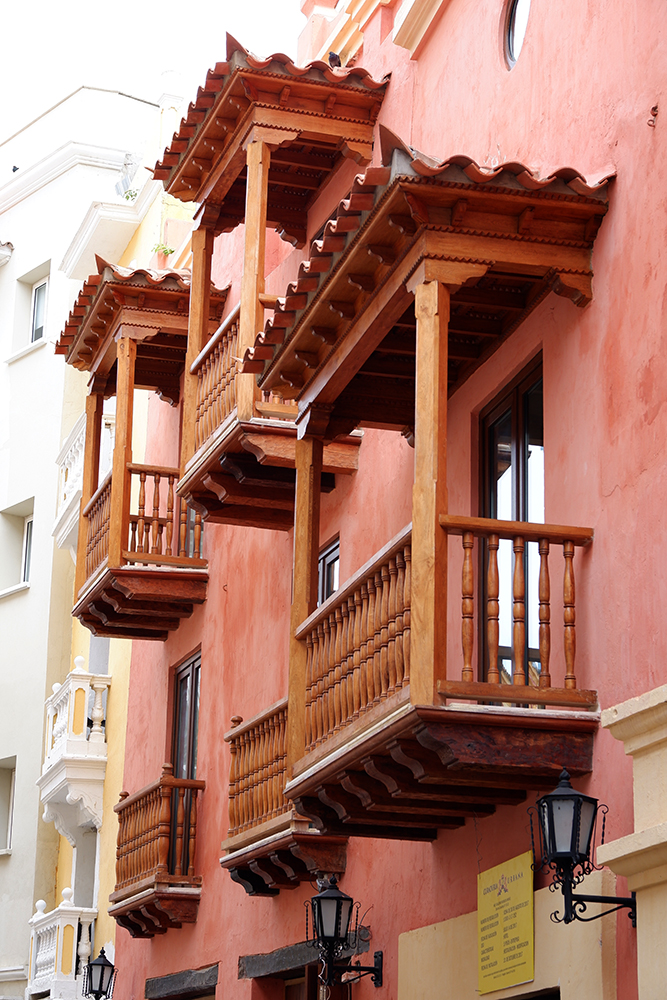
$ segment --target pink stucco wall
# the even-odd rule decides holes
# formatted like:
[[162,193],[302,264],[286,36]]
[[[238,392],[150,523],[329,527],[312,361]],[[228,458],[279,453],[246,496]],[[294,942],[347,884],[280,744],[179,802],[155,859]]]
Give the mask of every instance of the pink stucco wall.
[[[660,0],[568,0],[533,3],[523,52],[511,73],[504,66],[500,40],[501,0],[451,0],[416,61],[393,44],[380,13],[367,25],[362,63],[376,78],[393,73],[380,119],[411,144],[438,158],[462,152],[486,164],[518,159],[543,175],[563,165],[576,167],[590,180],[614,170],[609,212],[597,239],[594,255],[594,301],[583,311],[552,294],[449,402],[449,512],[476,513],[477,414],[537,352],[543,353],[547,522],[593,526],[596,539],[588,552],[577,551],[577,669],[580,686],[598,689],[603,708],[667,681],[667,576],[664,571],[667,414],[667,340],[665,244],[667,162],[663,123],[647,127],[650,109],[665,93],[666,39],[664,5]],[[232,715],[251,716],[286,693],[292,535],[212,525],[205,528],[205,555],[210,561],[209,599],[164,645],[136,642],[133,651],[125,787],[131,792],[155,779],[167,751],[169,670],[202,645],[201,776],[208,784],[202,800],[198,855],[205,886],[197,923],[148,942],[132,941],[124,930],[117,933],[118,997],[140,999],[146,977],[221,962],[219,995],[231,1000],[253,996],[250,982],[235,980],[238,955],[274,949],[303,939],[306,886],[272,899],[250,899],[218,866],[219,845],[226,833],[228,751],[222,739]],[[354,988],[357,998],[395,997],[398,933],[475,909],[476,873],[530,847],[525,809],[500,807],[495,816],[440,835],[434,845],[351,840],[344,886],[372,909],[373,946],[385,950],[385,987],[377,994],[367,982]],[[366,430],[357,475],[340,480],[322,502],[321,540],[341,534],[341,579],[345,579],[410,520],[413,451],[397,434]],[[609,733],[597,734],[593,774],[578,785],[609,804],[608,840],[632,831],[631,765]],[[242,229],[217,242],[214,281],[233,284],[229,308],[238,300]],[[636,998],[633,932],[623,914],[618,919],[618,997]],[[267,287],[276,292],[295,274],[301,255],[270,237]],[[452,542],[449,662],[459,664],[459,542]],[[174,429],[172,412],[153,426]],[[554,581],[558,574],[556,552],[552,558]],[[554,652],[554,673],[563,668]]]

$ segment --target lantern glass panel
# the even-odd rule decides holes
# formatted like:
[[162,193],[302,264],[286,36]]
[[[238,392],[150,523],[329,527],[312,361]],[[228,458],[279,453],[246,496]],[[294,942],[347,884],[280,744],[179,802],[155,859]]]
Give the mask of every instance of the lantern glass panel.
[[579,856],[588,859],[593,828],[596,812],[597,801],[589,799],[582,799],[581,803],[580,814],[579,832],[577,848]]
[[337,935],[337,931],[339,899],[335,897],[325,897],[318,900],[320,911],[320,937],[327,941],[333,941]]
[[347,939],[353,904],[352,898],[347,897],[341,900],[340,921],[340,936],[343,941]]
[[575,816],[575,802],[573,798],[554,798],[552,802],[553,830],[553,848],[557,854],[568,854],[572,851],[573,831]]

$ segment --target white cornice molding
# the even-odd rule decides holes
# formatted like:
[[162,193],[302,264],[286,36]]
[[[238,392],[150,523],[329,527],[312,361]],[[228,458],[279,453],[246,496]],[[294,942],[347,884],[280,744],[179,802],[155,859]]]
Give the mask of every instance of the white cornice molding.
[[20,171],[6,184],[0,188],[0,214],[7,211],[68,171],[78,166],[88,166],[118,172],[123,165],[128,150],[114,149],[75,142],[68,142],[53,153],[24,171]]
[[[94,270],[94,256],[97,252],[107,260],[107,255],[114,262],[122,253],[155,200],[164,190],[162,183],[154,180],[149,180],[144,185],[134,203],[98,202],[92,203],[64,256],[59,268],[68,277],[85,281]],[[101,240],[105,238],[117,244],[118,248],[115,252],[101,252]]]
[[415,58],[425,38],[431,27],[448,6],[450,0],[404,0],[402,5],[396,17],[392,38],[393,43],[409,50],[411,58]]
[[0,243],[0,266],[6,264],[10,259],[14,249],[13,245],[9,242],[5,243]]

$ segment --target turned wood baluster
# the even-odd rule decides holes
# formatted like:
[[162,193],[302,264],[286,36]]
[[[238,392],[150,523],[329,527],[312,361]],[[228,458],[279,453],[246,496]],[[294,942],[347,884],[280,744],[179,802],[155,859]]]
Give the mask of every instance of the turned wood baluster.
[[325,739],[329,731],[329,676],[328,672],[329,666],[330,629],[328,617],[322,623],[323,632],[322,645],[321,671],[322,681],[322,738]]
[[201,514],[197,512],[194,519],[194,549],[193,556],[196,560],[201,558],[201,547],[202,521]]
[[350,641],[352,648],[352,701],[351,705],[353,718],[358,718],[361,705],[361,686],[362,682],[361,659],[362,613],[362,606],[361,589],[356,589],[350,600],[352,609],[350,613]]
[[404,549],[405,571],[404,598],[403,629],[404,684],[409,682],[410,674],[410,643],[411,621],[411,545],[406,545]]
[[320,622],[317,627],[317,693],[316,708],[317,730],[317,743],[321,742],[326,732],[325,697],[326,644],[325,639],[324,623]]
[[333,611],[328,617],[329,630],[328,659],[328,671],[327,675],[328,691],[328,735],[332,734],[336,728],[336,627],[335,614]]
[[386,696],[386,686],[383,682],[381,667],[382,651],[381,641],[382,625],[382,615],[383,593],[382,576],[379,570],[374,575],[375,592],[376,590],[374,625],[374,640],[373,644],[374,660],[373,674],[375,691],[374,702],[378,703],[382,698]]
[[183,838],[184,816],[184,801],[185,789],[181,787],[175,789],[176,807],[176,825],[175,848],[174,856],[172,860],[173,875],[181,875],[182,871]]
[[551,684],[549,668],[551,639],[550,632],[550,584],[548,558],[550,548],[548,539],[540,539],[538,544],[540,556],[539,597],[539,643],[541,667],[539,684],[539,688],[549,688]]
[[341,727],[342,716],[342,610],[339,606],[332,617],[335,637],[333,663],[334,701],[334,731],[338,731]]
[[367,662],[368,638],[368,607],[369,593],[367,583],[363,582],[358,592],[361,603],[359,626],[359,693],[360,697],[359,706],[360,713],[366,710],[368,703],[368,685]]
[[230,761],[229,799],[228,803],[229,817],[229,837],[233,836],[236,832],[237,820],[236,795],[237,765],[237,760],[238,748],[236,739],[230,740],[230,752],[231,756]]
[[524,555],[525,544],[523,537],[519,536],[514,538],[513,548],[515,559],[513,587],[513,595],[514,599],[513,612],[514,665],[513,680],[514,685],[525,685],[526,681],[524,664],[525,648],[525,578]]
[[151,553],[155,554],[159,553],[158,542],[159,513],[160,497],[159,489],[160,479],[160,474],[156,472],[153,475],[154,488],[153,489],[153,506],[151,526],[152,532],[152,540]]
[[197,800],[198,790],[193,788],[191,792],[190,811],[189,836],[188,853],[188,868],[187,870],[188,876],[193,876],[195,872],[196,829],[197,825]]
[[135,518],[131,518],[130,523],[130,552],[136,552],[136,543],[137,523]]
[[[161,787],[161,806],[157,839],[158,843],[158,859],[157,870],[167,875],[168,870],[169,848],[171,825],[171,784],[165,783]],[[170,764],[164,764],[162,770],[162,780],[172,778],[173,766]]]
[[186,543],[187,529],[187,506],[185,500],[181,497],[179,497],[179,556],[185,557],[187,553]]
[[341,724],[345,725],[351,716],[353,711],[352,707],[348,705],[348,653],[350,652],[349,633],[350,622],[349,615],[349,605],[348,600],[344,600],[341,605],[340,609],[341,619],[341,637],[340,648],[341,652],[340,665],[341,677],[340,692],[341,714]]
[[366,672],[367,680],[367,708],[371,706],[376,699],[379,701],[379,687],[376,691],[374,666],[375,658],[375,629],[376,607],[378,597],[374,578],[370,577],[367,582],[368,593],[367,634]]
[[397,578],[398,574],[396,558],[392,557],[389,561],[388,566],[389,577],[388,624],[388,639],[387,654],[388,664],[389,694],[393,693],[398,686],[396,652],[397,604]]
[[138,505],[137,534],[137,552],[144,552],[145,514],[145,493],[146,473],[141,471],[139,475],[140,483]]
[[313,651],[313,637],[312,632],[307,635],[306,640],[307,655],[306,662],[306,706],[305,729],[305,743],[307,750],[311,747],[313,740]]
[[[116,881],[118,886],[122,886],[128,879],[128,868],[125,848],[127,843],[127,808],[119,813],[119,825],[117,837],[116,854]],[[128,797],[129,793],[124,790],[120,792],[119,801],[122,802]]]
[[499,584],[498,561],[499,538],[498,534],[490,534],[488,538],[487,600],[487,635],[489,662],[487,679],[489,683],[496,684],[500,683],[500,674],[498,664],[499,634]]
[[248,733],[246,732],[241,735],[241,774],[239,804],[239,831],[242,831],[247,826],[247,817],[248,813],[247,804],[249,780],[249,772],[250,766]]
[[574,671],[576,648],[575,621],[575,583],[573,562],[574,554],[574,546],[571,541],[567,541],[562,544],[565,562],[563,591],[564,611],[564,646],[566,669],[564,685],[566,689],[577,689],[576,678]]
[[197,371],[197,388],[196,392],[197,398],[197,402],[195,416],[195,450],[198,450],[201,445],[202,440],[201,429],[202,397],[202,388],[203,374],[201,368]]
[[353,593],[347,598],[346,609],[347,622],[345,636],[346,648],[344,685],[346,696],[346,720],[351,721],[355,715],[355,690],[357,683],[355,667],[355,656],[357,652],[355,645],[355,597]]
[[462,642],[463,658],[462,681],[467,682],[473,682],[472,660],[474,636],[474,588],[473,555],[474,537],[472,532],[465,531],[462,538],[463,550],[462,583]]
[[175,479],[174,475],[169,475],[168,480],[167,511],[166,542],[166,546],[165,550],[166,554],[172,554],[173,521],[174,507],[174,483]]
[[405,562],[402,553],[398,552],[396,556],[397,577],[396,584],[396,608],[395,631],[395,647],[396,681],[397,689],[402,687],[404,682],[403,628],[405,572]]
[[380,638],[380,665],[382,688],[382,698],[386,698],[390,691],[391,681],[390,681],[388,657],[389,625],[390,577],[388,565],[384,564],[381,568],[380,572],[382,583],[381,621]]

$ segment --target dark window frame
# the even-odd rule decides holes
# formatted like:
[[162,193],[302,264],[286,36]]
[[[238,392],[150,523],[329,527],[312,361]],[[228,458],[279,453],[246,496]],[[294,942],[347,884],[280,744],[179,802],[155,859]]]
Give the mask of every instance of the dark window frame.
[[[330,586],[331,580],[331,572],[336,563],[340,564],[340,538],[338,536],[321,549],[318,558],[318,607],[339,588]],[[340,584],[340,573],[339,575],[339,586]]]
[[[201,652],[198,652],[182,663],[174,672],[173,693],[172,757],[175,778],[196,779],[198,739],[198,728],[201,685]],[[184,680],[187,684],[189,702],[186,721],[187,727],[185,774],[181,774],[183,742],[181,728],[181,715],[183,684]]]
[[[530,392],[540,383],[544,384],[543,361],[541,352],[480,411],[478,429],[480,473],[479,478],[480,487],[479,506],[481,516],[497,519],[496,496],[494,488],[494,458],[492,444],[492,427],[507,411],[511,411],[511,463],[515,471],[512,484],[512,521],[528,521],[528,502],[527,463],[529,441],[527,431],[527,401]],[[480,681],[488,676],[488,646],[486,625],[488,548],[485,542],[479,546],[479,593],[481,614],[479,615],[478,634],[480,657],[479,667]],[[538,659],[538,650],[528,645],[528,633],[527,629],[524,662],[525,675],[529,677],[529,663]],[[528,626],[529,602],[528,587],[526,587],[526,623]],[[508,659],[501,654],[505,647],[499,647],[499,668],[502,659]]]

